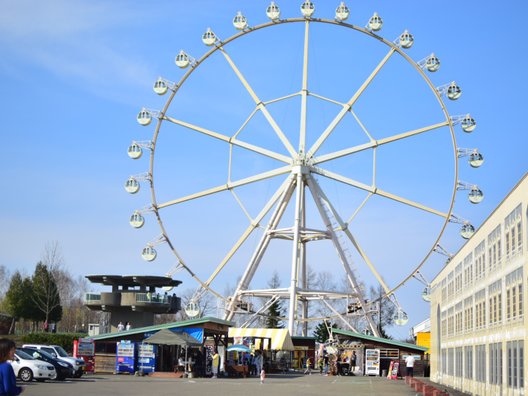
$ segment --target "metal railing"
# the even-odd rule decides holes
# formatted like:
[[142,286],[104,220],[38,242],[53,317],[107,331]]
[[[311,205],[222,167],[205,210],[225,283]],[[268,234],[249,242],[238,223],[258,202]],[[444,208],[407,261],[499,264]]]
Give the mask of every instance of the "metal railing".
[[162,295],[155,293],[137,293],[135,294],[136,302],[146,303],[163,304],[169,304],[169,299],[167,295]]
[[101,294],[99,293],[85,293],[85,301],[88,302],[92,302],[101,301]]

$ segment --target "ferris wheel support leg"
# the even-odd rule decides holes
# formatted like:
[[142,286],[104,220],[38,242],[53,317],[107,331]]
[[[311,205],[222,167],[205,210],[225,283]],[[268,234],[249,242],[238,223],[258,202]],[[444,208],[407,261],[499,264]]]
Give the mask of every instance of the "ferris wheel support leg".
[[[307,264],[306,260],[307,252],[306,253],[307,246],[307,242],[301,240],[300,249],[300,259],[299,278],[301,281],[301,286],[303,290],[307,290],[308,286],[307,273]],[[308,301],[305,297],[300,300],[300,306],[302,321],[301,326],[301,336],[308,336],[308,323],[306,320],[308,317]],[[301,225],[302,229],[305,229],[306,225],[306,194],[303,194]]]
[[295,187],[295,178],[291,177],[287,179],[287,183],[282,196],[274,211],[263,235],[239,283],[226,311],[225,319],[230,320],[233,318],[235,311],[237,301],[241,291],[246,289],[254,275],[255,272],[269,244],[270,239],[271,239],[269,231],[275,229],[285,211],[290,200]]
[[290,294],[288,317],[288,328],[290,335],[294,335],[294,326],[297,315],[297,298],[298,276],[298,272],[301,255],[301,243],[300,232],[303,214],[303,207],[304,185],[302,170],[301,172],[300,168],[297,174],[296,190],[295,220],[294,218],[292,257],[291,271]]
[[358,302],[365,313],[364,316],[372,332],[375,336],[379,336],[378,330],[371,316],[367,312],[367,308],[358,282],[351,268],[347,258],[332,226],[329,216],[325,210],[323,200],[325,201],[329,209],[340,225],[342,223],[340,218],[333,208],[316,181],[313,177],[308,177],[308,184],[316,205],[321,216],[328,231],[331,235],[331,239],[337,252],[348,278],[350,284],[353,290],[358,296]]

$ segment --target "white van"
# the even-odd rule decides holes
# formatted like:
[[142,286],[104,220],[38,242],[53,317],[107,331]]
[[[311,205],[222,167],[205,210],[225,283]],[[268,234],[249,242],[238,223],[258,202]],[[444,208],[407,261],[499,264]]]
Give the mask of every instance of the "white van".
[[56,345],[51,345],[29,344],[25,344],[21,347],[25,347],[37,349],[41,349],[49,353],[53,356],[60,360],[70,363],[73,367],[75,372],[74,377],[79,378],[83,375],[85,363],[83,359],[79,359],[68,355],[66,351],[60,346]]
[[57,374],[54,366],[46,362],[36,359],[22,351],[16,351],[14,360],[10,362],[13,368],[15,375],[23,381],[26,382],[30,382],[34,379],[38,381],[43,381],[47,379],[56,379]]

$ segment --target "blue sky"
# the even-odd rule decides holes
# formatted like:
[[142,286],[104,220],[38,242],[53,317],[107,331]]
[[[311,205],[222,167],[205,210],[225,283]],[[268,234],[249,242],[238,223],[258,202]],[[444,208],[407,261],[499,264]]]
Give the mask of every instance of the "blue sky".
[[[175,263],[167,248],[159,245],[160,258],[152,263],[143,262],[139,254],[143,246],[160,233],[152,215],[140,231],[127,225],[130,213],[151,203],[147,187],[135,196],[127,195],[122,186],[128,176],[148,170],[148,156],[133,162],[125,153],[132,140],[150,140],[155,126],[140,127],[134,119],[142,106],[161,110],[167,98],[155,95],[151,88],[158,75],[176,83],[185,73],[174,65],[174,57],[182,48],[198,59],[209,49],[202,44],[200,36],[209,26],[223,39],[237,33],[230,22],[239,9],[248,17],[250,25],[265,24],[267,1],[103,1],[61,0],[54,1],[4,0],[0,17],[0,102],[4,113],[2,127],[4,180],[0,202],[4,208],[0,224],[0,264],[31,274],[48,241],[60,242],[67,267],[74,275],[106,273],[125,274],[163,274]],[[486,195],[481,205],[469,205],[463,190],[457,196],[454,213],[479,226],[527,171],[527,140],[523,120],[527,81],[522,68],[524,59],[523,26],[518,19],[527,12],[525,2],[511,1],[507,7],[473,0],[418,3],[366,0],[349,2],[351,24],[363,27],[375,10],[386,21],[380,35],[392,42],[405,28],[415,35],[416,44],[406,52],[415,62],[434,52],[442,62],[439,72],[427,75],[436,86],[456,80],[464,92],[458,102],[445,101],[451,115],[471,113],[479,123],[474,133],[466,134],[455,128],[458,147],[479,148],[487,160],[481,168],[473,170],[461,158],[459,179],[479,185]],[[388,200],[374,200],[371,208],[358,218],[358,236],[390,284],[405,275],[423,254],[438,226],[435,220]],[[187,262],[205,279],[248,223],[229,193],[167,211],[165,222],[171,239]],[[452,183],[453,161],[446,139],[428,133],[410,142],[398,142],[385,152],[379,149],[379,183],[388,190],[444,210]],[[345,103],[388,50],[357,32],[318,25],[311,30],[310,90]],[[168,200],[226,182],[228,151],[224,145],[163,124],[156,156],[156,194]],[[255,107],[225,61],[217,54],[199,67],[182,87],[170,107],[175,117],[231,135]],[[371,132],[391,129],[388,135],[438,122],[439,107],[416,74],[401,58],[382,70],[355,109]],[[234,42],[226,48],[257,93],[268,100],[300,90],[302,56],[302,25],[273,27]],[[427,304],[418,301],[422,285],[412,280],[397,294],[410,315],[410,325],[427,317]],[[235,153],[233,177],[244,177],[277,167],[275,162],[239,151]],[[272,180],[239,192],[249,212],[254,216],[281,181]],[[338,208],[348,218],[363,198],[347,189],[321,182]],[[294,99],[269,108],[285,130],[296,134],[298,104]],[[265,133],[265,122],[257,117],[240,138],[280,151],[280,144]],[[346,163],[335,162],[333,170],[353,169],[359,181],[369,183],[372,158],[369,152]],[[325,103],[314,104],[309,119],[313,136],[333,118],[337,108]],[[269,264],[259,276],[264,283],[274,269],[283,269],[280,259],[291,249],[283,245],[271,248]],[[346,128],[359,128],[350,118],[328,143],[328,152],[362,141],[347,140]],[[219,291],[234,283],[245,263],[243,253],[216,285]],[[457,225],[448,225],[441,244],[453,254],[462,244]],[[332,19],[338,2],[318,1],[315,17]],[[279,1],[283,18],[300,17],[299,2]],[[437,273],[445,258],[434,254],[422,272],[430,279]],[[331,249],[322,248],[309,265],[322,270]],[[194,288],[194,283],[181,273],[185,288]],[[249,254],[258,241],[250,238],[245,254]],[[289,270],[280,274],[285,287]],[[396,337],[405,337],[406,331],[394,330]]]

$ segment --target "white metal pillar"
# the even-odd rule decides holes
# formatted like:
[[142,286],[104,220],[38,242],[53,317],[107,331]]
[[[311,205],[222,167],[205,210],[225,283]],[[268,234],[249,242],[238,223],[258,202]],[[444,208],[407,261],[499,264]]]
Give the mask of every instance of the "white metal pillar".
[[288,329],[291,335],[293,334],[295,321],[297,317],[297,298],[298,276],[298,271],[301,253],[301,239],[300,235],[302,218],[303,206],[304,184],[302,171],[302,167],[299,166],[297,172],[295,216],[293,231],[293,242],[292,255],[291,274],[290,289],[289,287],[290,296],[288,318]]

